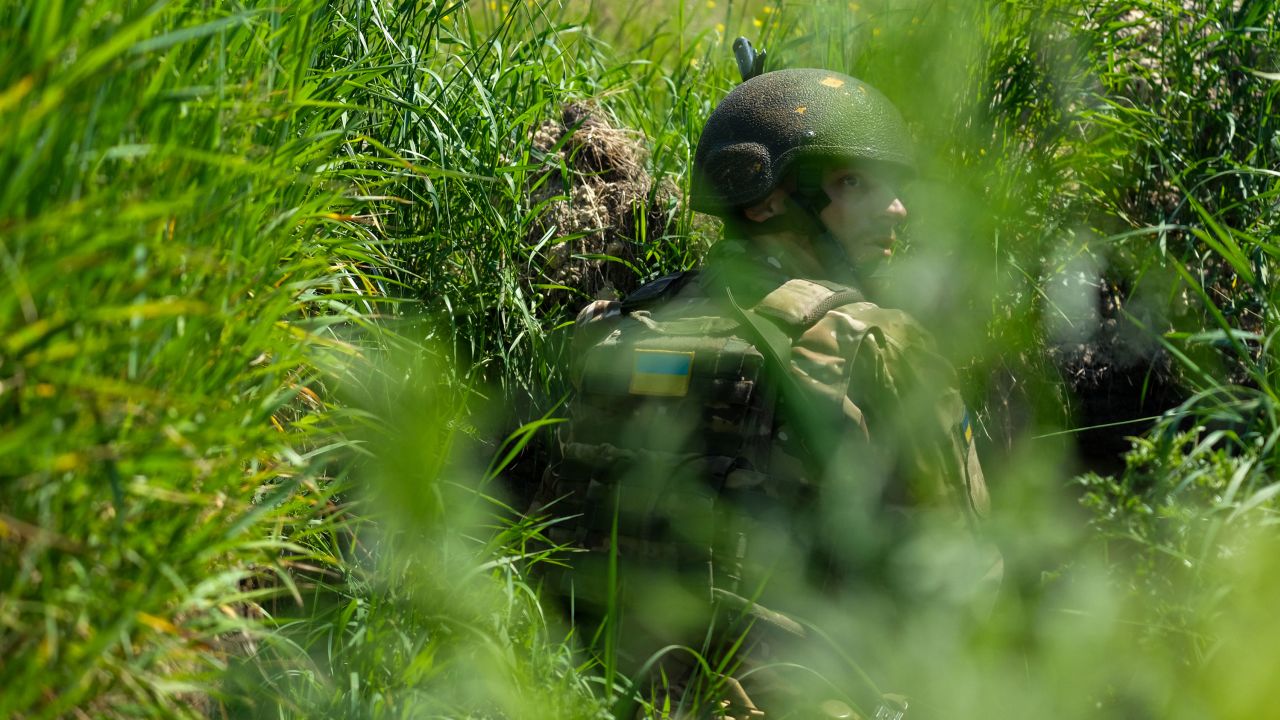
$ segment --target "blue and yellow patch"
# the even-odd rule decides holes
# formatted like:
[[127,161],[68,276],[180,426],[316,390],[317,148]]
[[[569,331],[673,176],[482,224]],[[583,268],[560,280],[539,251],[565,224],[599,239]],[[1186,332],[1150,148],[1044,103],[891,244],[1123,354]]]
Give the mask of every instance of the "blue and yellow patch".
[[694,353],[662,350],[650,350],[636,349],[634,357],[634,361],[629,390],[630,394],[672,397],[679,397],[688,394],[693,365]]
[[966,446],[972,442],[973,438],[973,429],[971,423],[969,414],[966,407],[959,429],[960,434]]

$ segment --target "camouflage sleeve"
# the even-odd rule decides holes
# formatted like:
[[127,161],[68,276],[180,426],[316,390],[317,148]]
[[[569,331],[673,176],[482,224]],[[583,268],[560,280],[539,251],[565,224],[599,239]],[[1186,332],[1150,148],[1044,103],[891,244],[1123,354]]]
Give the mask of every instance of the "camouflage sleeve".
[[576,316],[571,343],[571,357],[570,378],[575,388],[579,388],[582,369],[579,362],[584,356],[584,349],[600,340],[603,333],[607,332],[606,326],[612,326],[606,321],[621,316],[621,302],[597,299],[583,307]]
[[867,445],[885,476],[880,479],[883,500],[891,505],[912,506],[951,504],[970,518],[986,516],[988,505],[985,483],[973,442],[973,431],[950,364],[934,351],[931,338],[909,315],[862,302],[833,309],[799,338],[792,348],[792,370],[817,401],[837,405],[843,422],[870,441]]
[[576,327],[580,329],[589,323],[620,314],[621,308],[621,302],[607,300],[597,300],[588,304],[581,309],[575,319]]

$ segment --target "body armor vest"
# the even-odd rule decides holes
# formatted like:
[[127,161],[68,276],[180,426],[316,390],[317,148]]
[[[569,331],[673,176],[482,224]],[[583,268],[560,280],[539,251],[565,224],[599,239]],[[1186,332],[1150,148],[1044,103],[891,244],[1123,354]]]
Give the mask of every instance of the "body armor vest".
[[724,289],[708,289],[696,273],[681,273],[651,282],[621,302],[595,302],[581,312],[573,349],[573,378],[578,391],[561,438],[563,458],[543,493],[553,504],[549,514],[567,519],[550,527],[551,540],[585,551],[567,559],[574,569],[553,580],[562,596],[572,596],[579,610],[615,605],[616,582],[644,587],[677,578],[665,602],[682,595],[690,606],[709,605],[714,588],[750,595],[753,589],[742,587],[743,562],[759,555],[749,551],[754,523],[782,526],[809,500],[812,482],[801,473],[781,477],[774,472],[771,454],[777,443],[776,422],[787,392],[785,369],[791,342],[835,307],[863,300],[859,293],[841,285],[791,279],[748,308],[739,307]]

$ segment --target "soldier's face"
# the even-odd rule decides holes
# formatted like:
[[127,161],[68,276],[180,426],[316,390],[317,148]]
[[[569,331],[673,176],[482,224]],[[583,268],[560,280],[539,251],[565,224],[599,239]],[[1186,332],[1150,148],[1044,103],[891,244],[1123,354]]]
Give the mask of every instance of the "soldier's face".
[[819,216],[832,235],[844,248],[851,261],[860,268],[881,262],[892,255],[896,241],[896,228],[907,216],[906,208],[897,196],[896,179],[887,171],[871,166],[851,164],[824,170],[822,186],[831,201]]

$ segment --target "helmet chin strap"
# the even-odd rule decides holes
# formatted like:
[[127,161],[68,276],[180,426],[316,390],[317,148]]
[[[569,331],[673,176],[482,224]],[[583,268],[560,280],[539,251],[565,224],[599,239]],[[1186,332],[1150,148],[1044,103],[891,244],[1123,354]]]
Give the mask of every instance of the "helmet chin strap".
[[793,203],[806,213],[813,224],[816,234],[814,241],[815,250],[824,266],[830,268],[842,268],[856,277],[857,269],[843,246],[839,243],[821,218],[821,213],[832,201],[819,181],[820,172],[804,172],[796,176],[796,187],[790,194]]
[[793,175],[795,186],[791,192],[791,196],[797,204],[806,209],[815,220],[821,225],[820,214],[830,203],[831,199],[823,187],[821,181],[822,172],[820,168],[807,164],[800,168]]
[[[828,230],[824,230],[814,241],[815,246],[823,261],[827,267],[844,269],[848,275],[855,277],[859,274],[857,268],[845,249]],[[838,281],[845,278],[839,277],[840,273],[836,273],[837,277],[830,278]]]
[[821,212],[831,201],[825,190],[808,178],[806,182],[798,177],[796,187],[785,196],[789,212],[784,212],[759,223],[750,224],[744,228],[749,235],[781,233],[794,233],[809,238],[815,259],[826,271],[824,279],[840,282],[858,281],[860,275],[857,267],[843,245],[832,234],[821,217]]

